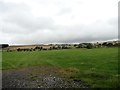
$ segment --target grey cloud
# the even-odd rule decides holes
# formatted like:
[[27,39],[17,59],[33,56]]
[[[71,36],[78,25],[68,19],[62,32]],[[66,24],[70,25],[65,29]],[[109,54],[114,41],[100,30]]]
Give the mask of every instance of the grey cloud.
[[11,33],[11,35],[9,32],[9,36],[14,38],[11,39],[11,42],[14,44],[18,43],[16,44],[31,44],[48,43],[55,43],[53,42],[60,43],[73,43],[86,42],[97,41],[101,41],[113,39],[117,39],[117,30],[116,26],[111,26],[114,28],[109,27],[109,26],[106,22],[107,25],[103,25],[106,23],[103,23],[99,24],[101,25],[93,24],[89,26],[81,25],[75,25],[67,27],[68,26],[59,26],[59,25],[55,27],[54,26],[55,30],[49,29],[39,29],[34,31],[30,31],[30,33],[29,34],[25,33],[27,34],[20,34],[18,29],[16,33],[16,34]]
[[65,8],[61,8],[58,14],[56,15],[60,15],[69,14],[72,12],[72,9],[67,7]]
[[31,30],[43,29],[47,29],[52,28],[54,22],[51,18],[47,17],[35,18],[31,16],[24,16],[26,15],[22,16],[21,15],[19,16],[20,15],[15,15],[15,16],[5,20],[7,22],[14,23],[24,28]]
[[[47,29],[53,28],[53,26],[54,22],[52,18],[48,17],[42,17],[38,18],[34,17],[30,11],[29,12],[29,7],[25,6],[25,4],[20,4],[17,6],[16,4],[12,3],[2,3],[2,6],[5,6],[1,8],[6,9],[6,12],[3,13],[3,15],[1,15],[2,19],[2,22],[0,22],[2,26],[1,27],[3,32],[10,33],[18,33],[16,32],[20,33],[18,32],[25,33],[31,33],[33,31]],[[9,7],[11,8],[8,8]]]
[[[98,21],[94,23],[88,25],[82,24],[84,25],[77,23],[79,24],[74,24],[70,26],[62,25],[57,25],[52,17],[40,17],[38,18],[33,16],[28,6],[23,3],[17,5],[13,3],[6,3],[0,2],[0,36],[3,38],[0,38],[1,43],[20,44],[31,44],[50,43],[74,43],[85,42],[98,41],[102,41],[112,39],[116,39],[118,38],[117,23],[117,18],[113,18],[107,21]],[[70,13],[72,12],[71,9],[67,8],[64,8],[60,10],[60,14]]]
[[39,30],[41,29],[34,31],[29,31],[32,32],[26,35],[27,34],[19,34],[19,30],[18,33],[16,35],[12,34],[9,33],[9,34],[11,37],[14,36],[12,40],[10,41],[14,44],[23,44],[21,43],[26,44],[31,44],[48,43],[55,43],[53,42],[60,43],[73,43],[86,42],[97,41],[101,41],[113,39],[117,39],[117,33],[116,33],[117,31],[116,26],[113,26],[113,28],[107,26],[110,26],[108,25],[103,25],[106,23],[102,23],[99,25],[93,24],[89,26],[81,25],[82,26],[78,25],[74,25],[70,27],[64,26],[55,26],[56,30],[49,29],[45,30]]
[[6,13],[4,14],[12,12],[18,12],[22,10],[29,12],[30,10],[30,9],[25,3],[21,3],[17,4],[13,3],[0,1],[0,12],[3,12],[3,14]]
[[[78,26],[72,26],[72,27],[73,28],[69,29],[70,27],[66,27],[62,26],[64,27],[60,26],[65,29],[62,29],[58,28],[58,30],[48,30],[46,31],[42,30],[44,31],[39,31],[30,35],[25,36],[21,36],[20,34],[19,38],[18,36],[14,42],[17,42],[29,44],[34,43],[34,44],[45,43],[55,43],[53,42],[60,43],[77,43],[84,42],[99,41],[103,41],[112,39],[116,39],[117,37],[117,33],[114,33],[114,30],[112,30],[110,28],[102,26],[104,27],[100,28],[94,26],[95,24],[93,24],[93,25],[94,28],[91,28],[92,26],[88,26],[86,29],[86,26],[82,27],[82,28]],[[105,32],[102,31],[105,29]],[[115,29],[117,27],[113,28]],[[108,34],[109,32],[109,36]]]

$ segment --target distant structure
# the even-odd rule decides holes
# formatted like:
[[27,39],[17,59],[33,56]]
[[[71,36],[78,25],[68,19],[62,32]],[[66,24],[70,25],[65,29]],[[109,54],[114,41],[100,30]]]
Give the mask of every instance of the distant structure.
[[9,46],[8,44],[0,44],[0,48],[5,48]]

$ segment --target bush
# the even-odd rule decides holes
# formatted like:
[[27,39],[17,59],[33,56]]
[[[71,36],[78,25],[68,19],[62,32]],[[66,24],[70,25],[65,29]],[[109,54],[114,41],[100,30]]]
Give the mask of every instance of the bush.
[[113,43],[108,43],[107,46],[110,47],[114,46]]
[[79,44],[77,48],[86,48],[87,46],[86,45],[81,43],[82,44]]
[[87,49],[92,49],[93,47],[94,46],[90,43],[87,45]]
[[5,48],[9,46],[8,44],[0,44],[0,48]]

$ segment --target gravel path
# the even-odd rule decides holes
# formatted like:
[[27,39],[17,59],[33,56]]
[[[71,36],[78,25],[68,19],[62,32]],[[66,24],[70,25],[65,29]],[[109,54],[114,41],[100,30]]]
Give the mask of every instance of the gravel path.
[[63,77],[57,72],[58,70],[59,69],[48,67],[34,67],[30,68],[26,68],[17,70],[3,70],[2,75],[2,87],[5,88],[86,88],[86,86],[84,86],[80,80],[77,80],[67,79]]

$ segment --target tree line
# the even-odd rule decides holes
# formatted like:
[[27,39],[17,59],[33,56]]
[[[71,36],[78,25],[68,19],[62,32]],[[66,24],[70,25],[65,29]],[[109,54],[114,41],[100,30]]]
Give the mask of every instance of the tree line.
[[[72,44],[61,44],[51,45],[49,46],[48,44],[48,48],[46,48],[43,46],[37,46],[33,48],[18,48],[13,50],[9,48],[8,47],[7,52],[16,51],[20,52],[21,51],[34,51],[49,50],[60,50],[65,49],[80,48],[85,48],[89,49],[103,47],[119,47],[120,45],[120,43],[116,41],[117,42],[112,41],[114,42],[106,42],[98,43],[100,42],[94,43],[86,43]],[[8,44],[4,44],[4,47],[2,44],[2,48],[5,48],[9,46]]]

